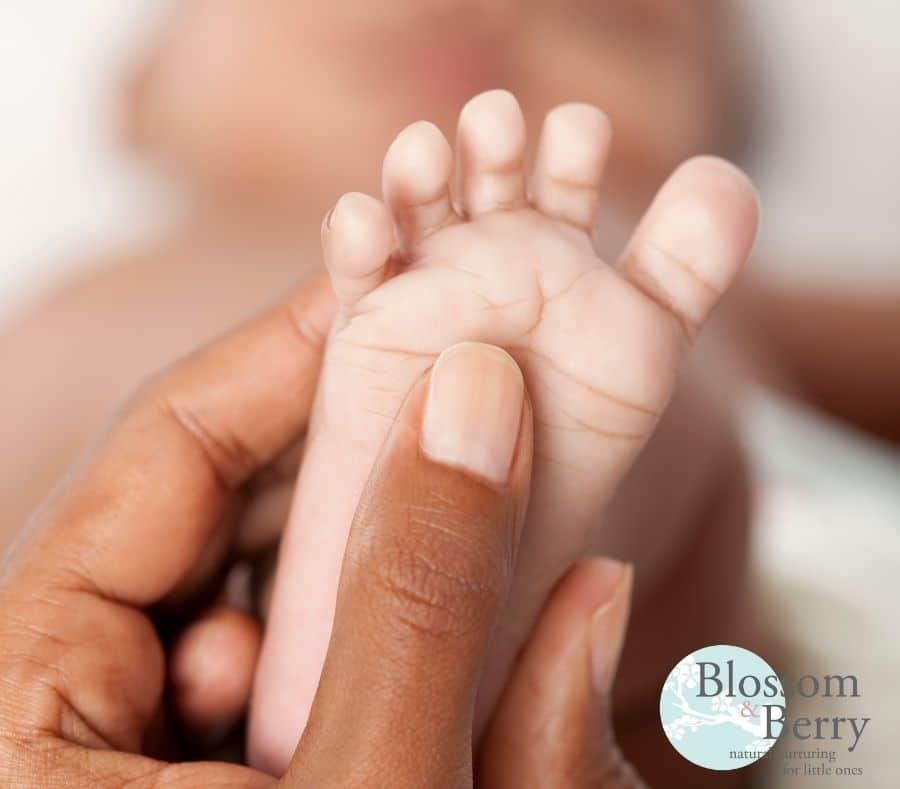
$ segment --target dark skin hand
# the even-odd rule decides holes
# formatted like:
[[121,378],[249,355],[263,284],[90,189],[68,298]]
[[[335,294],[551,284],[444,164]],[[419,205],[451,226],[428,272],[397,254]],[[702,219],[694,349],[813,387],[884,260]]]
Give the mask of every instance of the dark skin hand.
[[631,572],[615,561],[596,559],[578,564],[557,587],[521,656],[478,755],[472,752],[472,709],[484,654],[508,591],[531,477],[531,412],[525,397],[507,484],[497,486],[427,457],[420,439],[428,376],[413,387],[373,471],[354,522],[339,590],[334,634],[310,723],[282,780],[234,764],[179,761],[171,755],[184,732],[205,736],[231,723],[246,705],[259,642],[258,626],[248,616],[221,603],[205,609],[205,592],[233,552],[245,497],[296,445],[306,425],[331,307],[326,287],[314,282],[231,335],[186,359],[147,383],[51,497],[3,560],[0,591],[0,785],[23,787],[234,787],[379,786],[406,787],[635,787],[641,785],[614,745],[609,714],[610,692],[627,621]]

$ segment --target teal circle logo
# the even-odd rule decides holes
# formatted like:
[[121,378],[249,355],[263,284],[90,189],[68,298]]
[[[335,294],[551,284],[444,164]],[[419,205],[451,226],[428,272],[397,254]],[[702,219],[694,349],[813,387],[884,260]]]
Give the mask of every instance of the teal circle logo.
[[766,661],[747,649],[729,645],[715,645],[698,650],[685,657],[672,670],[663,685],[660,702],[660,713],[663,729],[672,746],[685,758],[697,765],[714,770],[733,770],[752,764],[765,755],[781,735],[785,714],[785,697],[781,681]]

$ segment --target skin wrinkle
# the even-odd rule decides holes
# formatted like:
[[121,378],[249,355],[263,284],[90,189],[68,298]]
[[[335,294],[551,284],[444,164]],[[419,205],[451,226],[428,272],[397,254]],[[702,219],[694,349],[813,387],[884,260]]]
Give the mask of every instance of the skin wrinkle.
[[563,187],[564,189],[582,192],[587,192],[592,199],[596,199],[596,186],[591,183],[578,182],[568,178],[561,178],[557,176],[549,175],[546,177],[551,181],[553,185]]
[[420,526],[441,533],[461,545],[468,545],[465,539],[456,530],[439,524],[437,518],[428,516],[446,517],[448,502],[440,502],[441,506],[413,505],[409,506],[409,521],[412,526]]
[[396,387],[374,385],[371,387],[371,391],[387,394],[395,395],[398,394]]
[[577,427],[593,433],[602,438],[617,440],[627,440],[636,442],[640,442],[646,439],[650,431],[639,433],[630,433],[611,431],[592,424],[576,416],[561,406],[558,407],[561,413],[576,423]]
[[160,402],[161,412],[190,437],[205,457],[209,468],[219,485],[226,490],[235,490],[246,480],[253,468],[259,467],[259,460],[250,448],[235,435],[225,438],[214,434],[199,415],[188,406],[180,406],[170,397],[164,397]]
[[10,624],[18,627],[19,631],[26,635],[36,636],[64,649],[69,649],[72,645],[59,637],[51,630],[40,627],[36,622],[30,621],[23,616],[19,616],[11,620]]
[[655,420],[659,419],[659,414],[651,408],[622,399],[579,378],[563,368],[547,355],[542,353],[531,347],[516,349],[530,354],[549,366],[560,375],[574,384],[596,396],[606,400],[627,410],[648,416]]
[[[520,200],[516,199],[496,201],[479,207],[479,212],[478,216],[485,214],[496,212],[512,212],[522,208],[522,204]],[[470,217],[466,211],[462,215],[463,221],[471,221],[477,217]],[[493,175],[500,175],[496,173],[490,173]]]
[[[55,685],[50,687],[51,692],[55,694],[59,702],[59,719],[57,725],[53,728],[47,727],[44,733],[46,735],[55,735],[59,733],[65,733],[77,742],[89,748],[95,748],[99,747],[111,750],[116,748],[115,744],[107,737],[90,721],[86,718],[72,702],[64,691]],[[139,729],[132,733],[138,741],[143,733]]]
[[[373,579],[373,584],[383,589],[394,599],[405,602],[395,610],[393,615],[395,620],[421,635],[437,638],[444,638],[461,631],[451,627],[449,623],[453,622],[458,611],[441,605],[439,601],[429,596],[416,593],[408,584],[398,584],[380,574]],[[434,615],[436,611],[444,614],[447,625],[441,628],[437,627],[437,620]],[[410,608],[427,611],[424,615],[412,615]]]
[[[158,687],[150,697],[147,693],[149,685],[145,675],[139,688],[127,682],[128,668],[117,661],[112,674],[108,669],[103,676],[104,683],[93,686],[92,695],[114,696],[119,704],[125,706],[116,719],[139,721],[145,717],[147,710],[155,708],[163,691],[165,671],[165,659],[154,628],[145,615],[124,604],[108,601],[90,593],[78,592],[99,604],[99,608],[87,609],[93,611],[93,617],[83,625],[93,644],[98,644],[98,632],[109,649],[101,649],[104,655],[112,655],[115,640],[108,630],[97,624],[98,620],[116,616],[120,630],[130,631],[132,642],[143,644],[139,651],[144,660],[149,660],[148,654],[156,653],[154,674],[158,677]],[[52,688],[65,702],[64,708],[73,714],[99,737],[100,727],[86,719],[84,712],[69,697],[67,688],[79,679],[63,672],[61,667],[57,667],[58,680]],[[131,747],[140,743],[142,731],[140,727],[133,732],[123,732]],[[117,722],[113,734],[117,737],[123,733]],[[111,742],[110,737],[102,736],[103,742]],[[105,609],[111,605],[117,609],[112,612]]]
[[575,463],[570,461],[565,461],[539,450],[535,450],[534,458],[545,461],[557,467],[571,470],[583,474],[589,473],[595,470],[596,466],[586,467],[582,467]]
[[[66,755],[66,743],[53,737],[44,739],[32,735],[44,733],[42,732],[34,732],[27,735],[11,732],[3,734],[2,744],[13,744],[27,751],[31,754],[36,754],[42,762],[46,761],[49,755],[55,758],[57,754]],[[25,759],[19,754],[20,761],[24,762],[22,768],[30,768]],[[53,785],[62,786],[69,786],[68,782],[64,783],[54,781]],[[28,774],[23,769],[22,776],[26,778],[31,778],[30,769]],[[28,782],[12,784],[14,786],[28,786]],[[8,766],[8,762],[4,759],[1,763],[4,767]]]
[[[24,667],[28,672],[28,677],[30,681],[29,690],[33,692],[36,686],[42,690],[49,688],[52,695],[59,697],[59,692],[54,683],[46,678],[48,674],[56,675],[60,672],[57,667],[48,665],[46,661],[38,658],[26,651],[10,651],[4,658],[4,665],[11,664],[19,668]],[[22,687],[20,676],[10,679],[4,677],[4,682],[8,683],[15,687]],[[43,731],[46,727],[37,726],[36,730]],[[33,705],[29,705],[27,712],[31,712]],[[27,710],[22,710],[20,714],[25,714]],[[17,673],[25,673],[24,670]],[[21,721],[17,717],[17,723]]]
[[[456,549],[460,550],[461,563],[468,567],[473,566],[473,561],[465,557],[466,552],[477,559],[485,553],[484,546],[462,532],[488,532],[487,528],[481,529],[472,525],[471,518],[465,522],[457,516],[452,508],[431,508],[432,518],[423,518],[419,517],[417,508],[406,507],[406,516],[408,529],[406,537],[412,544],[411,548],[417,561],[421,562],[433,572],[438,572],[451,580],[466,583],[468,587],[479,593],[483,593],[487,588],[478,578],[473,582],[467,582],[463,576],[455,574],[445,568],[439,568],[433,561],[428,559],[426,553],[414,551],[417,543],[430,541],[436,537],[439,541],[449,536]],[[441,551],[445,563],[449,564],[449,551]],[[439,521],[443,521],[447,524],[443,526]]]
[[[534,285],[540,295],[535,301],[539,307],[533,323],[522,333],[530,338],[539,325],[543,322],[546,306],[570,292],[585,277],[595,273],[597,267],[590,267],[580,272],[568,283],[555,293],[548,296],[544,295],[542,283],[537,271],[534,271]],[[528,347],[508,346],[509,351],[523,350],[531,353],[550,363],[555,370],[572,382],[597,394],[602,394],[609,400],[637,411],[644,411],[641,406],[617,399],[609,393],[598,390],[551,362],[549,358],[534,350],[530,343]],[[437,357],[437,352],[416,352],[408,349],[363,343],[355,340],[350,340],[352,346],[359,350],[388,353],[416,358]],[[528,297],[501,304],[494,302],[479,292],[479,296],[485,303],[485,309],[501,312],[515,306],[529,303]],[[592,432],[612,438],[644,438],[628,434],[621,434],[614,431],[604,431],[600,428],[583,423],[584,427]],[[456,264],[436,264],[442,267],[484,279],[485,275]],[[369,315],[382,309],[378,307],[373,307],[361,314]],[[384,371],[367,368],[361,368],[380,374]]]
[[703,289],[708,290],[714,300],[718,300],[723,294],[715,287],[701,276],[694,267],[677,255],[660,245],[646,239],[642,244],[645,249],[652,250],[664,257],[666,261],[672,263],[690,275]]
[[[683,311],[676,308],[676,300],[672,298],[658,277],[650,273],[650,267],[643,265],[637,265],[630,279],[643,294],[676,319],[689,346],[693,344],[702,326]],[[660,256],[668,263],[684,273],[703,290],[707,292],[714,304],[722,296],[721,292],[700,276],[692,266],[673,253],[657,244],[645,240],[642,244],[645,252],[636,251],[631,253],[637,261],[649,250]]]
[[[526,305],[533,302],[537,305],[537,314],[529,326],[522,331],[522,335],[530,335],[543,320],[544,310],[547,299],[544,295],[540,280],[535,269],[534,283],[538,296],[525,297],[504,303],[496,302],[482,292],[474,294],[482,301],[485,310],[500,312],[519,305]],[[439,269],[461,273],[482,280],[488,280],[487,274],[464,267],[458,263],[442,262],[442,256],[433,255],[416,260],[415,266],[419,269]],[[360,341],[352,340],[353,345],[359,349],[389,352],[417,357],[436,357],[441,349],[425,352],[417,352],[407,349],[368,345]],[[380,305],[367,305],[365,297],[357,303],[342,330],[353,324],[355,318],[385,312],[386,308]],[[574,279],[570,286],[576,284]]]
[[[479,580],[472,581],[467,579],[465,574],[457,573],[453,572],[449,569],[442,567],[437,563],[432,560],[429,560],[426,552],[419,552],[413,551],[412,555],[417,562],[426,567],[429,572],[436,574],[463,587],[468,591],[478,594],[482,594],[488,592],[489,586],[480,582]],[[414,521],[409,525],[424,525],[430,529],[434,527],[431,525],[420,521]],[[467,545],[462,538],[458,544]],[[444,531],[439,528],[438,531]]]
[[692,345],[699,329],[694,327],[693,323],[687,315],[677,310],[659,280],[642,267],[632,275],[630,280],[639,291],[654,303],[673,319],[679,328],[681,336],[688,346]]
[[[64,595],[71,594],[75,595],[86,594],[92,595],[101,600],[114,604],[122,603],[110,590],[103,588],[98,584],[88,566],[89,562],[81,555],[81,551],[74,551],[67,558],[68,564],[53,580],[56,589]],[[41,595],[35,602],[63,607],[63,602]],[[90,553],[91,542],[81,548],[86,553]],[[71,611],[71,606],[65,606],[66,610]]]
[[[347,343],[357,350],[369,351],[404,356],[411,359],[416,358],[423,358],[436,357],[439,352],[419,352],[406,349],[380,345],[372,345],[353,340],[348,340],[345,338],[341,338],[341,342]],[[356,365],[361,369],[368,369],[372,372],[384,372],[383,370],[370,368],[366,368],[361,365]],[[366,313],[367,315],[372,313]]]
[[547,301],[542,280],[537,266],[533,266],[531,270],[532,278],[534,286],[539,296],[537,313],[533,322],[527,329],[525,335],[528,339],[528,344],[529,348],[534,344],[534,334],[537,328],[543,323]]
[[383,411],[370,407],[365,407],[364,412],[380,418],[387,422],[392,421],[395,415],[393,412]]
[[559,410],[568,418],[575,422],[575,425],[564,425],[546,420],[536,419],[535,424],[553,430],[568,432],[577,432],[582,429],[595,433],[601,438],[617,440],[629,440],[642,441],[647,437],[646,434],[633,434],[629,433],[608,431],[595,427],[583,422],[569,412],[560,407]]
[[102,586],[93,578],[93,574],[87,568],[88,561],[80,556],[79,552],[75,552],[67,559],[70,565],[65,568],[65,575],[60,578],[54,578],[54,584],[57,589],[65,594],[70,593],[76,595],[86,594],[102,602],[130,610],[133,602],[122,598]]
[[510,308],[529,303],[531,301],[526,298],[519,299],[503,303],[491,301],[488,297],[482,295],[482,297],[486,303],[488,309],[491,309],[499,312]]
[[[392,617],[418,634],[439,640],[452,639],[477,630],[480,626],[481,612],[480,602],[490,588],[448,572],[436,572],[433,564],[423,560],[424,554],[413,549],[400,549],[395,551],[381,551],[381,566],[369,572],[370,584],[383,590],[400,605],[393,606]],[[435,577],[444,579],[433,584]],[[443,586],[449,582],[448,592]],[[391,634],[396,635],[395,629],[391,629]]]
[[[522,177],[522,164],[517,157],[512,160],[486,169],[478,168],[480,173],[492,176],[511,176]],[[467,178],[471,177],[471,173],[466,173],[465,176]]]
[[451,497],[443,492],[441,489],[433,488],[429,492],[429,496],[438,504],[444,506],[446,510],[452,511],[455,505],[455,503]]
[[[573,202],[577,201],[577,195],[582,194],[592,199],[594,206],[599,202],[594,190],[591,186],[573,184],[567,185],[562,184],[553,178],[554,185],[562,189]],[[590,218],[586,221],[582,220],[577,220],[570,215],[567,215],[567,221],[576,227],[590,237],[593,231],[593,222],[594,210],[585,210],[585,214]],[[548,210],[539,208],[536,202],[530,201],[536,210]],[[548,214],[550,217],[554,214]]]
[[[543,305],[545,305],[552,302],[568,294],[584,278],[595,273],[598,269],[597,266],[592,265],[577,274],[570,282],[555,293],[548,296],[543,294],[543,288],[541,287]],[[536,278],[540,281],[539,275],[535,272]]]
[[[420,519],[407,508],[403,509],[407,529],[403,529],[403,541],[386,547],[377,537],[366,536],[362,553],[351,552],[350,560],[359,571],[373,551],[378,553],[380,559],[369,581],[417,610],[400,614],[403,623],[426,635],[442,637],[469,632],[478,623],[482,599],[492,598],[496,581],[487,567],[472,573],[473,562],[480,563],[481,552],[450,526],[438,528],[434,518]],[[444,542],[451,534],[456,545],[451,551],[458,551],[461,545],[470,556],[460,558],[462,566],[468,569],[465,575],[454,573],[447,568],[452,562],[446,551],[441,551],[443,567],[439,567],[427,556],[436,550],[423,547],[438,537]],[[434,508],[440,519],[455,518],[453,509]],[[442,614],[436,622],[429,621],[429,610]],[[470,522],[459,524],[468,530],[473,529]],[[450,606],[447,601],[456,601]]]
[[77,609],[73,606],[64,604],[61,600],[39,593],[32,597],[21,597],[17,598],[4,594],[2,602],[4,606],[15,606],[16,615],[6,617],[6,623],[20,627],[21,632],[30,633],[49,640],[64,649],[69,649],[72,645],[58,636],[51,630],[40,627],[33,617],[17,612],[19,608],[29,608],[40,605],[58,609],[65,614],[74,614]]
[[[14,656],[18,663],[26,663],[34,673],[29,676],[30,702],[26,708],[14,711],[14,726],[21,726],[22,720],[29,720],[36,705],[40,708],[41,723],[31,724],[26,732],[20,732],[19,739],[23,741],[49,736],[54,738],[62,731],[67,720],[74,720],[96,741],[109,748],[113,747],[108,738],[102,736],[95,726],[88,722],[71,701],[60,685],[64,684],[59,681],[60,671],[44,662],[22,654]],[[12,683],[13,691],[20,687],[20,682]],[[52,674],[56,679],[49,678],[48,674]]]
[[98,764],[99,759],[92,759],[86,756],[84,768],[92,781],[104,780],[104,785],[110,789],[118,789],[121,785],[127,789],[153,789],[164,786],[163,780],[167,771],[164,765],[151,763],[146,773],[136,776],[124,775],[114,765]]
[[[452,271],[467,275],[475,279],[483,281],[487,279],[486,275],[482,272],[470,269],[457,262],[453,262],[448,259],[445,263],[445,256],[433,255],[427,259],[427,267],[430,269],[442,269],[448,271]],[[423,258],[420,258],[415,265],[421,266]]]

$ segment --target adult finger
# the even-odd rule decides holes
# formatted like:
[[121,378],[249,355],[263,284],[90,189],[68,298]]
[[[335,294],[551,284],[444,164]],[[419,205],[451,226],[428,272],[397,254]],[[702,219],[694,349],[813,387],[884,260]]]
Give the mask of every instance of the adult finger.
[[190,624],[175,640],[168,661],[169,695],[179,728],[191,742],[207,747],[215,745],[229,733],[246,709],[249,699],[261,644],[260,627],[255,620],[232,606],[220,603]]
[[521,526],[527,506],[532,455],[531,413],[518,366],[504,351],[480,344],[464,343],[442,353],[430,374],[414,387],[394,424],[363,495],[351,532],[338,593],[335,624],[323,673],[308,725],[288,773],[291,786],[373,785],[399,787],[471,785],[472,712],[483,660],[510,583]]
[[564,577],[551,597],[515,669],[488,730],[479,755],[479,784],[491,789],[545,787],[565,789],[635,789],[643,785],[617,749],[610,712],[610,695],[629,614],[632,575],[631,568],[609,559],[592,559],[579,563]]
[[159,608],[162,613],[192,613],[197,604],[204,605],[216,597],[236,561],[252,560],[275,549],[286,524],[305,441],[305,433],[293,441],[263,468],[255,472],[248,484],[242,487],[239,505],[232,517],[223,519],[210,536],[198,561],[161,602]]
[[7,573],[26,572],[31,580],[50,577],[51,582],[87,589],[128,604],[145,605],[157,601],[175,587],[205,551],[213,529],[236,503],[236,490],[253,473],[274,458],[305,427],[315,389],[323,347],[333,310],[333,297],[326,281],[321,278],[299,287],[289,298],[224,338],[180,362],[145,385],[113,423],[99,443],[40,512],[8,566]]

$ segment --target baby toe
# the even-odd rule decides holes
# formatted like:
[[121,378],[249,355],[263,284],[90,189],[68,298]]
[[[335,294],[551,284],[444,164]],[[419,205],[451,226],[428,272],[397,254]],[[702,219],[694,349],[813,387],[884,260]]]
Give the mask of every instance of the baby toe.
[[394,227],[390,213],[383,203],[367,195],[359,193],[348,193],[341,197],[324,221],[322,231],[323,256],[332,281],[332,286],[340,304],[345,307],[353,304],[380,284],[386,276],[388,263],[394,246]]
[[542,212],[590,232],[595,222],[598,204],[598,190],[608,154],[611,138],[611,128],[607,115],[591,105],[574,103],[558,106],[545,117],[531,184],[531,199],[535,207]]
[[463,214],[472,217],[500,209],[522,208],[526,203],[523,162],[526,140],[525,121],[520,107],[514,96],[507,91],[493,90],[481,94],[469,101],[460,114],[457,135],[457,165],[456,182],[458,203]]
[[414,254],[417,245],[430,234],[456,220],[450,199],[449,184],[453,160],[452,152],[442,132],[433,124],[422,121],[410,125],[399,134],[388,150],[383,167],[383,190],[384,196],[393,213],[403,249],[409,255]]

